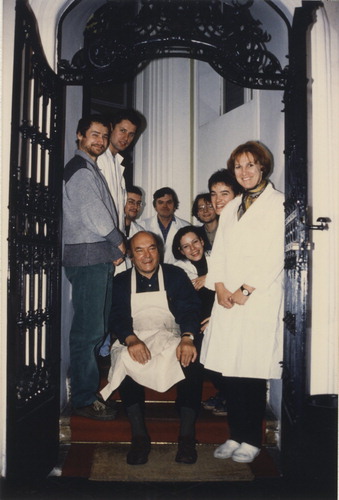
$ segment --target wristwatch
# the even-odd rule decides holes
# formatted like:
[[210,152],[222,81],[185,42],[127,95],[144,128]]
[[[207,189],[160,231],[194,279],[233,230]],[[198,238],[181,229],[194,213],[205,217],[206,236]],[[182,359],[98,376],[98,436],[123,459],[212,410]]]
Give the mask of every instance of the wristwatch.
[[182,337],[188,337],[193,341],[194,340],[194,336],[191,334],[185,333],[187,334],[184,334],[180,337],[184,338]]
[[248,296],[251,295],[251,292],[242,286],[241,285],[240,289],[242,292],[244,296]]

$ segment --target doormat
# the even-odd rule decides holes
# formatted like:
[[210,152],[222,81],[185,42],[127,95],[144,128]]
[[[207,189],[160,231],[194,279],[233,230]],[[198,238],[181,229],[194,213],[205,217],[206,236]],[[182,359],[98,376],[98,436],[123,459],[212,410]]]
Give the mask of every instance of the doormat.
[[95,481],[136,482],[197,482],[232,481],[250,481],[254,480],[254,474],[248,464],[241,464],[228,459],[215,459],[212,452],[218,446],[205,444],[197,445],[198,459],[196,463],[191,465],[176,463],[174,459],[177,451],[177,444],[162,444],[152,445],[147,464],[133,466],[126,464],[126,455],[130,444],[110,443],[112,444],[98,444],[95,449],[91,471],[89,479]]

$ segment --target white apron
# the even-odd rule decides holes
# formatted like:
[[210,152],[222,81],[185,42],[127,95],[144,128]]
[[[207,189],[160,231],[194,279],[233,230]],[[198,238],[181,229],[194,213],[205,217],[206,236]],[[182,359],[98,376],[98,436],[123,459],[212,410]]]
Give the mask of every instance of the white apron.
[[136,271],[132,268],[131,279],[131,307],[134,333],[143,341],[151,352],[151,360],[144,365],[132,360],[127,347],[122,345],[118,339],[111,347],[111,367],[108,377],[109,383],[102,389],[101,395],[106,400],[114,390],[118,388],[127,374],[139,384],[159,392],[164,392],[178,382],[185,378],[179,361],[176,356],[176,349],[181,340],[179,327],[176,323],[174,317],[169,309],[164,284],[162,268],[159,266],[158,278],[159,282],[159,291],[136,293]]

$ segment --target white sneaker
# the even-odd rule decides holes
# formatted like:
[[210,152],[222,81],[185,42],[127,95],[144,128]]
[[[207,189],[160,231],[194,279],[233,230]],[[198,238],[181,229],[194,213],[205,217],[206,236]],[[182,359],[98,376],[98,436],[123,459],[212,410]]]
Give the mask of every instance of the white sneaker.
[[228,439],[225,443],[216,448],[214,452],[214,457],[216,458],[223,459],[230,458],[236,450],[240,447],[240,443],[230,439]]
[[251,463],[258,456],[260,452],[260,448],[258,448],[247,443],[243,442],[234,452],[232,455],[232,460],[236,462],[243,463]]

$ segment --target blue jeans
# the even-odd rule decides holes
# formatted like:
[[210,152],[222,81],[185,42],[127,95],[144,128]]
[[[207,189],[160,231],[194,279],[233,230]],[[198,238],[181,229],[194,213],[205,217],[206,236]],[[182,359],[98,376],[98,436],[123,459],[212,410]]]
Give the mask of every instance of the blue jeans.
[[99,371],[97,361],[97,352],[103,340],[105,332],[112,299],[112,283],[114,267],[112,263],[79,267],[79,266],[65,267],[65,273],[72,286],[72,300],[74,312],[70,334],[71,393],[73,407],[77,408],[90,405],[97,399],[96,395],[99,385]]

